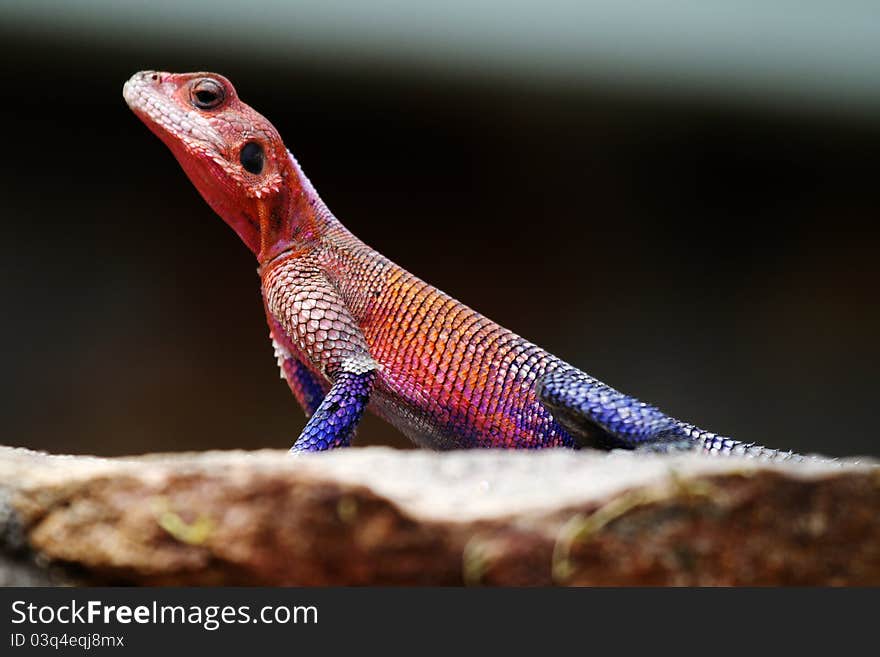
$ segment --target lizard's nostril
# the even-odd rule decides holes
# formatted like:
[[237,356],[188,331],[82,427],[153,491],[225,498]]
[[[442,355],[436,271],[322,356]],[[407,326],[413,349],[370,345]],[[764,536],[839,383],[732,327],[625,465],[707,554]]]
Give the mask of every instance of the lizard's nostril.
[[157,81],[159,76],[158,75],[156,72],[152,73],[150,77],[152,81]]

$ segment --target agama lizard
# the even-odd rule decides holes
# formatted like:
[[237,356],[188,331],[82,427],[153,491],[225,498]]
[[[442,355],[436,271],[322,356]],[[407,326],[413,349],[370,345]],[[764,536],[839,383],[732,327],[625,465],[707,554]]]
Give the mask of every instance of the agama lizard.
[[200,194],[256,255],[270,335],[283,377],[309,419],[290,451],[318,451],[349,445],[365,407],[394,425],[418,445],[436,449],[491,447],[498,448],[595,447],[660,450],[689,449],[720,453],[737,453],[769,459],[790,458],[792,454],[732,440],[684,423],[599,381],[490,320],[388,260],[349,232],[328,210],[270,122],[240,100],[229,80],[217,74],[141,71],[124,85],[123,96],[136,115],[169,147]]

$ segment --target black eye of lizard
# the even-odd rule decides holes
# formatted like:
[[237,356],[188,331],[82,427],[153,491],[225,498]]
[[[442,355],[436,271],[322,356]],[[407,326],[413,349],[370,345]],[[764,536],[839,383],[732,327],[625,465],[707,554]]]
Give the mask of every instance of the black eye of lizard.
[[242,148],[240,152],[240,161],[245,170],[253,174],[260,174],[264,166],[264,151],[262,145],[256,142],[248,142]]
[[216,80],[209,78],[204,78],[195,82],[191,88],[191,100],[194,106],[201,109],[213,109],[222,104],[225,99],[225,91],[222,85]]

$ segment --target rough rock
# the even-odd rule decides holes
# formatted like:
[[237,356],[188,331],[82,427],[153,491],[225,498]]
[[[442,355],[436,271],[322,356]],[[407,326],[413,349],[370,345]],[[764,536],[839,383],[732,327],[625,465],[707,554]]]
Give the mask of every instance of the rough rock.
[[446,453],[358,447],[295,458],[279,451],[217,452],[114,458],[55,456],[20,449],[0,448],[0,584],[84,583],[253,585],[478,585],[880,585],[880,468],[874,463],[769,463],[739,458],[557,450],[534,452],[463,451]]

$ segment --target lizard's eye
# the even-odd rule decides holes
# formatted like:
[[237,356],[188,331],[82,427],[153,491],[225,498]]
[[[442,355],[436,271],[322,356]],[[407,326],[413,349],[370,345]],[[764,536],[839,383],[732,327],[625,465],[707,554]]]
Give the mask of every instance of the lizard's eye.
[[241,148],[240,155],[240,161],[244,169],[249,172],[256,175],[261,173],[264,167],[265,159],[263,146],[256,142],[248,142]]
[[196,107],[202,109],[213,109],[222,104],[225,99],[225,91],[222,84],[215,80],[210,78],[203,78],[196,81],[192,86],[190,92],[192,104]]

